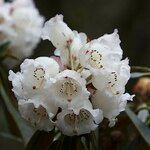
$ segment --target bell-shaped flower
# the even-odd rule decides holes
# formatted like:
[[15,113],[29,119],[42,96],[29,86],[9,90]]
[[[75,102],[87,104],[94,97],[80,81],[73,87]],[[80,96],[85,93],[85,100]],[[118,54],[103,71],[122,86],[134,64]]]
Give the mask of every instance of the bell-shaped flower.
[[120,112],[124,111],[127,103],[127,100],[132,100],[134,96],[130,96],[128,93],[120,95],[112,95],[112,96],[107,94],[105,91],[98,91],[98,89],[92,97],[92,103],[94,107],[94,108],[98,108],[102,110],[103,112],[104,117],[108,119],[109,119],[110,123],[110,126],[115,125],[116,118],[120,113]]
[[[50,131],[52,130],[54,126],[54,122],[50,119],[53,118],[57,111],[57,110],[54,105],[49,105],[48,110],[47,109],[41,105],[36,108],[32,102],[30,102],[23,100],[19,100],[18,104],[18,108],[22,117],[29,122],[30,122],[30,124],[34,127],[39,130]],[[48,112],[49,110],[50,114],[48,114]]]
[[[46,111],[47,111],[48,115],[45,119],[44,117],[45,122],[48,118],[53,118],[56,114],[58,109],[59,108],[55,106],[53,97],[50,93],[51,86],[52,82],[52,78],[59,72],[59,66],[57,62],[51,58],[47,57],[40,57],[34,60],[32,59],[26,59],[21,65],[21,72],[17,72],[16,74],[12,71],[9,72],[9,80],[12,81],[13,88],[12,90],[17,98],[20,107],[19,108],[24,118],[28,120],[27,118],[31,115],[35,116],[38,114],[33,113],[33,108],[37,109],[40,111],[42,110],[38,108],[43,106]],[[37,118],[40,116],[37,116],[34,121],[34,117],[30,118],[32,123],[36,121],[37,124],[38,122]],[[46,128],[49,128],[46,122]],[[29,109],[29,110],[26,109],[30,108]],[[39,113],[43,113],[41,112],[39,112]],[[30,111],[28,112],[25,111]]]
[[[52,18],[47,22],[46,22],[44,27],[43,30],[42,38],[45,40],[46,39],[50,40],[52,43],[56,48],[55,54],[60,56],[62,63],[66,66],[70,67],[74,67],[75,68],[78,64],[78,53],[80,49],[83,45],[87,43],[87,38],[86,34],[82,33],[78,33],[77,31],[73,31],[69,28],[65,22],[63,22],[63,16],[61,15],[56,15],[56,16]],[[73,64],[69,64],[72,63],[69,61],[73,61]]]
[[120,42],[119,37],[117,33],[117,30],[115,30],[114,33],[113,33],[109,35],[105,35],[99,38],[100,39],[93,40],[86,44],[80,49],[79,54],[80,62],[83,67],[90,69],[91,72],[95,74],[100,72],[109,67],[113,62],[120,61],[122,57],[122,50],[120,47]]
[[68,50],[64,49],[60,50],[60,56],[61,60],[64,65],[69,67],[73,69],[76,69],[79,64],[79,59],[78,54],[79,56],[79,51],[83,45],[85,45],[87,42],[87,37],[85,33],[78,33],[77,31],[73,31],[74,35],[74,37],[68,48]]
[[103,115],[101,110],[97,109],[93,109],[91,104],[90,101],[85,101],[84,106],[82,107],[80,107],[80,111],[77,113],[70,109],[64,110],[60,113],[57,116],[57,120],[56,124],[57,126],[63,134],[70,136],[85,134],[89,133],[97,128],[99,123],[103,120]]
[[55,47],[59,49],[63,49],[67,47],[68,46],[70,45],[68,45],[72,40],[74,36],[73,31],[68,27],[66,23],[63,22],[63,16],[61,15],[56,15],[56,16],[52,18],[48,21],[45,23],[42,34],[42,38],[45,40],[46,39],[50,40]]
[[114,62],[111,66],[110,64],[111,68],[107,68],[107,71],[106,68],[103,72],[93,76],[92,82],[95,88],[101,91],[104,91],[108,93],[106,94],[116,95],[123,94],[125,91],[125,86],[130,77],[130,70],[129,61],[130,60],[126,59],[119,62],[115,63]]
[[54,82],[51,87],[51,91],[53,95],[54,98],[55,96],[56,105],[59,107],[64,108],[62,109],[68,108],[72,108],[76,109],[81,105],[82,105],[85,100],[88,100],[90,93],[87,91],[86,86],[86,82],[84,78],[81,78],[81,75],[75,71],[73,70],[64,70],[64,71],[56,75],[54,79]]

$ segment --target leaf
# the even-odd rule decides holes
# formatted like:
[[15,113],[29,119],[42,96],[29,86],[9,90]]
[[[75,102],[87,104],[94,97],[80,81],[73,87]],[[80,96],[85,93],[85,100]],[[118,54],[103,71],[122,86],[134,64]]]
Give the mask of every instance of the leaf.
[[132,112],[128,106],[126,106],[126,112],[129,117],[139,132],[140,134],[143,138],[148,144],[149,146],[150,144],[150,129],[143,123],[138,119],[136,115]]
[[131,78],[138,78],[144,76],[150,76],[150,72],[144,72],[146,73],[138,72],[133,72],[135,73],[131,73]]
[[1,61],[4,56],[5,58],[5,54],[8,52],[6,50],[10,43],[8,42],[6,42],[0,45],[0,59]]
[[[12,104],[12,101],[11,103],[12,99],[10,98],[10,94],[9,96],[7,91],[6,93],[6,88],[5,90],[1,77],[0,80],[0,94],[5,105],[9,113],[12,117],[16,124],[18,128],[25,143],[27,143],[33,133],[34,132],[32,128],[28,126],[26,122],[22,118],[18,112],[14,107]],[[6,84],[8,81],[3,80],[5,81]]]
[[10,42],[6,42],[0,45],[0,53],[4,52],[7,47],[9,46]]
[[23,141],[19,138],[10,134],[1,132],[0,135],[0,149],[3,150],[9,150],[11,149],[16,150],[14,149],[24,150]]
[[7,122],[7,117],[5,113],[5,109],[3,105],[1,98],[0,100],[0,131],[9,132],[10,132],[9,125],[8,120]]
[[53,141],[54,137],[54,131],[52,131],[48,133],[49,132],[40,131],[36,131],[35,133],[30,140],[26,148],[26,150],[39,150],[43,149],[43,150],[47,149],[49,144]]
[[150,68],[148,67],[134,66],[131,67],[131,72],[150,72]]
[[60,140],[55,140],[57,141],[52,142],[49,146],[47,150],[61,150],[61,144],[62,144]]

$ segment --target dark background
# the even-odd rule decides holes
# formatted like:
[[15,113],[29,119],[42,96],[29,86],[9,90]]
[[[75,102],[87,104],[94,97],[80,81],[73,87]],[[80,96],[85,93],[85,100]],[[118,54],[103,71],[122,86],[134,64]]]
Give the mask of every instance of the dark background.
[[[35,0],[36,5],[42,15],[44,15],[47,20],[56,15],[60,13],[64,15],[64,19],[71,29],[77,30],[77,31],[86,33],[90,39],[96,38],[106,33],[112,33],[116,27],[119,31],[120,36],[122,49],[124,50],[124,57],[129,57],[131,65],[150,66],[150,0]],[[49,41],[43,41],[39,46],[37,52],[34,57],[42,55],[51,55],[50,53],[54,49]]]

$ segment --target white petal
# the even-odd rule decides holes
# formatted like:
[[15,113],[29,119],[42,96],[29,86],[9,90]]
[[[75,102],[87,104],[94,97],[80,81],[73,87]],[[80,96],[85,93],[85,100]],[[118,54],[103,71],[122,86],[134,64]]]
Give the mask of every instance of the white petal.
[[99,109],[93,110],[91,105],[89,101],[87,101],[87,103],[84,107],[80,108],[80,111],[76,114],[71,110],[64,110],[60,113],[57,116],[57,126],[63,133],[64,134],[69,136],[78,135],[89,133],[97,128],[98,124],[102,121],[103,118],[102,113]]
[[122,56],[123,53],[121,48],[120,45],[121,42],[119,38],[118,31],[116,28],[112,34],[106,34],[101,37],[98,39],[100,43],[105,45],[109,45],[111,51],[113,51],[116,55],[117,57],[118,55],[118,59],[121,60]]
[[81,75],[75,71],[71,70],[66,70],[56,75],[55,79],[55,83],[52,84],[51,91],[53,95],[54,98],[55,96],[56,104],[59,108],[60,107],[64,108],[71,107],[77,108],[77,106],[82,105],[82,104],[84,100],[88,100],[89,96],[90,93],[87,91],[86,86],[86,82],[84,78],[81,78]]
[[40,130],[51,131],[53,129],[54,125],[54,124],[51,119],[51,117],[50,119],[44,107],[40,106],[37,108],[35,108],[33,103],[29,103],[23,100],[20,100],[18,104],[19,104],[19,110],[23,118],[30,122],[31,124],[31,125]]
[[128,64],[128,59],[126,59],[119,62],[112,64],[112,68],[108,68],[100,72],[99,72],[93,76],[93,78],[92,82],[95,88],[102,91],[103,90],[107,91],[110,95],[114,95],[123,94],[125,91],[125,86],[127,83],[130,77],[130,66]]
[[52,96],[49,91],[50,91],[50,87],[52,83],[51,78],[59,72],[59,66],[56,61],[55,62],[52,58],[44,57],[40,57],[34,60],[32,59],[26,59],[21,65],[21,72],[16,73],[16,74],[11,71],[10,70],[9,80],[12,81],[13,86],[13,90],[15,94],[18,99],[23,99],[32,102],[37,107],[41,104],[43,104],[43,100],[46,99],[52,101]]
[[96,91],[95,95],[92,98],[92,102],[94,106],[94,108],[98,108],[102,110],[103,112],[104,117],[108,118],[110,121],[113,117],[114,118],[119,115],[121,111],[124,111],[126,106],[127,100],[133,99],[131,98],[134,96],[131,96],[128,94],[127,93],[119,96],[120,95],[116,96],[112,96],[108,95],[105,91]]
[[56,16],[52,18],[48,21],[45,23],[42,34],[42,38],[45,40],[46,39],[50,40],[55,47],[59,49],[60,49],[64,48],[63,49],[67,46],[67,42],[73,39],[73,34],[72,30],[68,27],[66,23],[63,22],[63,16],[61,15],[56,15]]
[[77,31],[73,31],[74,37],[73,36],[72,41],[68,47],[67,49],[66,47],[61,49],[60,52],[60,56],[61,60],[64,65],[69,66],[69,58],[70,60],[69,52],[70,50],[70,54],[72,58],[74,61],[74,67],[76,64],[76,67],[79,63],[79,61],[78,57],[79,51],[83,45],[87,43],[87,37],[85,33],[78,33]]

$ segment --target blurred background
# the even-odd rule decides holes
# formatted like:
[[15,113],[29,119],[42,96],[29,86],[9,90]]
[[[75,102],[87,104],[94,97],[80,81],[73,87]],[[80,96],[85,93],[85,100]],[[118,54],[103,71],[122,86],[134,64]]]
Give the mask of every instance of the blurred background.
[[[91,40],[92,39],[97,38],[101,36],[106,33],[112,33],[116,27],[119,31],[120,36],[122,49],[124,50],[124,57],[128,57],[130,60],[130,64],[133,65],[146,66],[150,66],[150,0],[142,0],[144,1],[138,0],[35,0],[36,5],[40,11],[43,16],[44,14],[46,21],[57,14],[63,14],[65,22],[69,25],[70,28],[81,32],[85,32]],[[49,54],[53,48],[50,42],[45,41],[40,44],[38,48],[38,52],[36,56]]]

